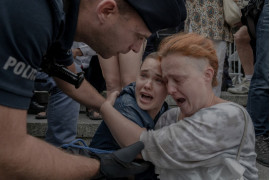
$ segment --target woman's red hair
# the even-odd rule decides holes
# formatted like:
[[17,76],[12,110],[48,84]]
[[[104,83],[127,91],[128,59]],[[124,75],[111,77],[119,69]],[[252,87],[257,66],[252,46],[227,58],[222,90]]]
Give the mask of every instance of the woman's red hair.
[[188,56],[200,59],[207,59],[210,65],[214,70],[214,74],[212,82],[213,87],[217,85],[217,81],[216,77],[218,68],[218,60],[214,46],[212,41],[200,35],[193,33],[183,34],[185,33],[178,33],[164,39],[161,43],[159,47],[159,51],[158,51],[161,58],[173,53],[179,53],[185,56]]

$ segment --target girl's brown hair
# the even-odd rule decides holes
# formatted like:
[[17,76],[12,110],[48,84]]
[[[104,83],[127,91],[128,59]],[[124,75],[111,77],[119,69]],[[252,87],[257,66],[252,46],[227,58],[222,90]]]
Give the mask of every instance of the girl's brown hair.
[[142,67],[143,64],[147,58],[151,58],[156,60],[160,62],[161,62],[161,59],[158,53],[159,52],[153,52],[149,54],[144,58],[144,60],[142,62],[140,67]]
[[214,46],[212,41],[200,35],[193,33],[183,34],[185,33],[178,33],[164,39],[161,43],[159,47],[159,51],[158,51],[161,58],[173,53],[179,53],[185,56],[188,56],[200,59],[207,59],[210,65],[214,70],[214,74],[212,82],[213,87],[217,85],[217,79],[216,79],[218,67],[218,60]]

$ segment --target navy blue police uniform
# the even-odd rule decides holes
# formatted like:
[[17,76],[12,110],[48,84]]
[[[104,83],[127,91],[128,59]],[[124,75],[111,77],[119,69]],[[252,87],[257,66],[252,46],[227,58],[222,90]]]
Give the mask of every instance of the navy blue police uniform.
[[[29,0],[25,1],[21,0],[2,0],[0,3],[0,46],[0,75],[1,79],[0,84],[0,104],[8,107],[22,109],[28,109],[31,98],[33,94],[35,76],[41,64],[41,60],[46,53],[54,51],[55,61],[60,64],[67,66],[71,65],[73,61],[70,49],[76,28],[76,24],[79,6],[79,0],[73,2],[72,11],[71,15],[75,18],[70,18],[72,22],[67,22],[63,8],[63,4],[62,0]],[[64,25],[68,25],[73,29],[65,33],[64,34]],[[69,38],[59,38],[65,36]],[[48,47],[53,47],[49,49]]]
[[[46,54],[59,64],[66,66],[72,65],[73,61],[72,53],[70,49],[73,42],[76,29],[80,0],[23,0],[1,0],[0,3],[0,91],[0,105],[20,109],[28,109],[33,92],[35,76],[41,64],[41,61],[45,54]],[[160,29],[177,26],[186,13],[185,5],[183,0],[172,0],[168,1],[160,0],[126,0],[139,14],[149,29],[152,33]],[[66,7],[70,8],[66,11]],[[69,4],[69,7],[64,5]]]

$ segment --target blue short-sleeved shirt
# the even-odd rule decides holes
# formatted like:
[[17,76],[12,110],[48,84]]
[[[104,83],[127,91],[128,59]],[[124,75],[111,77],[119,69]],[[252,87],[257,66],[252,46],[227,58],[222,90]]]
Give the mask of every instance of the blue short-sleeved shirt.
[[[54,13],[56,10],[58,15],[57,17],[59,21],[64,21],[65,15],[63,9],[62,0],[54,0],[54,12],[53,12],[48,0],[26,0],[28,1],[20,0],[1,0],[0,3],[0,79],[0,105],[21,109],[28,109],[34,86],[34,82],[37,70],[40,66],[43,57],[46,53],[51,45],[55,42],[54,36],[55,30],[59,27],[55,27],[55,19],[56,17]],[[67,66],[72,64],[72,53],[69,58],[65,57],[61,63],[61,56],[58,56],[57,62]]]

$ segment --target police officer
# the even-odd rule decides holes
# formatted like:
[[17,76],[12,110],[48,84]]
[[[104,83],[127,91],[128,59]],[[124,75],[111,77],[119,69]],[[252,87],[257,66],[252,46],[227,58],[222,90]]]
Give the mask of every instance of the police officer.
[[[144,39],[157,30],[178,25],[181,20],[181,14],[185,12],[185,7],[182,0],[172,0],[168,1],[160,0],[73,0],[66,1],[58,0],[11,0],[0,0],[0,7],[0,122],[0,179],[84,179],[93,177],[100,173],[113,177],[127,175],[122,173],[127,172],[131,174],[139,173],[131,166],[113,165],[117,161],[121,161],[121,152],[98,158],[88,158],[81,156],[75,156],[64,152],[50,145],[27,134],[26,127],[27,112],[32,94],[36,72],[41,65],[42,57],[47,57],[48,62],[60,64],[75,72],[71,50],[72,42],[76,41],[85,42],[104,58],[108,58],[119,53],[126,53],[131,50],[138,52]],[[59,78],[54,78],[60,88],[69,96],[88,107],[99,109],[104,99],[90,84],[83,80],[79,89]],[[49,63],[45,63],[45,67],[49,67]],[[132,148],[125,151],[133,151]],[[109,167],[115,167],[112,171]]]

